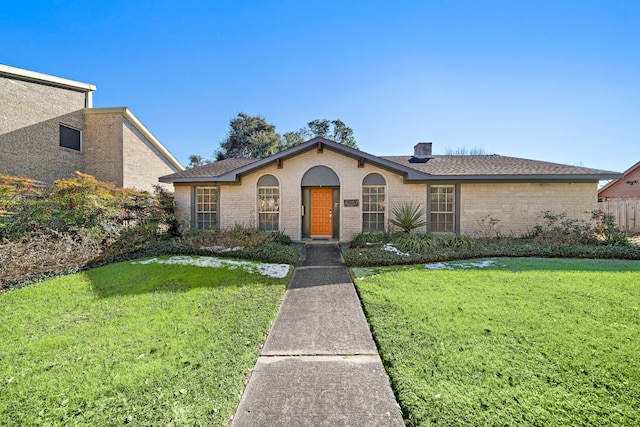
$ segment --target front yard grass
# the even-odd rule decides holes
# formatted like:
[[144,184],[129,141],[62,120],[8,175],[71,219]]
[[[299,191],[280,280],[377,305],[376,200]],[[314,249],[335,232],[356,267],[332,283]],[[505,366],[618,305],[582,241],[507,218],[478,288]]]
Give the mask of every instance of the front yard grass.
[[640,416],[640,261],[553,259],[495,259],[493,265],[485,268],[474,267],[469,261],[439,266],[455,270],[428,270],[423,266],[368,269],[354,269],[357,287],[382,358],[403,411],[407,425],[490,425],[494,426],[639,425]]
[[243,379],[255,363],[259,349],[278,310],[288,277],[275,278],[248,272],[242,269],[210,268],[187,265],[172,265],[119,263],[48,281],[0,294],[0,425],[226,425],[235,411],[244,388]]

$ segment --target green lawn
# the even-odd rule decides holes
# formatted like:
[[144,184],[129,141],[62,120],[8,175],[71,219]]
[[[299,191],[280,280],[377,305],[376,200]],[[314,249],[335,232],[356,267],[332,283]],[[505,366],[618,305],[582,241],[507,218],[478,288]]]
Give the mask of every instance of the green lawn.
[[244,388],[243,379],[255,363],[259,349],[277,312],[288,278],[275,278],[248,272],[241,268],[232,269],[174,265],[120,263],[44,282],[0,295],[0,425],[20,426],[35,425],[226,425],[236,408]]
[[496,259],[493,267],[475,268],[461,261],[454,270],[428,270],[423,267],[355,269],[356,283],[383,360],[404,413],[407,425],[496,426],[640,425],[640,261],[520,259]]

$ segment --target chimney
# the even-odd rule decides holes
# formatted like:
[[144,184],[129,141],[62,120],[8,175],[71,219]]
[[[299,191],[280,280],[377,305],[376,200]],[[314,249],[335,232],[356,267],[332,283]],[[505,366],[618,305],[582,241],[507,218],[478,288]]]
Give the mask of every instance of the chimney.
[[414,146],[414,155],[410,162],[415,163],[426,163],[432,156],[432,142],[420,142]]

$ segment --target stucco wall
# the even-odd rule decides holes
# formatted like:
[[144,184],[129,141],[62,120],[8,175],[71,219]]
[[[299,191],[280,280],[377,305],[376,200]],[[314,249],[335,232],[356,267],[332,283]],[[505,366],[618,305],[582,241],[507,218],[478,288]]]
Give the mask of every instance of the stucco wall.
[[50,183],[59,178],[72,176],[75,170],[84,170],[84,155],[76,151],[59,147],[59,124],[85,131],[84,103],[86,93],[0,76],[0,105],[2,109],[0,116],[0,173],[31,178]]
[[528,231],[537,224],[543,224],[542,211],[550,211],[556,213],[565,212],[569,218],[580,219],[589,219],[591,211],[597,209],[597,183],[502,183],[498,184],[461,184],[461,234],[472,235],[483,232],[483,228],[480,222],[483,218],[491,218],[499,220],[495,229],[506,235],[511,234],[520,235]]

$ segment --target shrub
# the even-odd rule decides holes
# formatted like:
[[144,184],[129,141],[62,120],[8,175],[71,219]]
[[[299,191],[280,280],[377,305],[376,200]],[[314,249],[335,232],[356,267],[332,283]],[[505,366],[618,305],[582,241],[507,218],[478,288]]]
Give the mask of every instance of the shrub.
[[387,242],[388,238],[388,235],[382,233],[368,232],[361,232],[361,233],[354,235],[351,241],[351,247],[365,247],[373,245],[381,245]]
[[433,248],[441,246],[441,240],[432,234],[404,234],[394,239],[392,243],[401,251],[419,254],[427,251]]
[[425,216],[425,211],[419,203],[409,202],[396,206],[391,210],[392,216],[389,221],[389,223],[399,228],[405,233],[409,233],[413,230],[427,225],[427,221],[422,218]]
[[100,254],[100,248],[98,244],[91,236],[78,234],[74,235],[64,234],[51,230],[42,230],[41,232],[13,241],[5,239],[0,243],[0,290],[16,283],[76,270],[93,260]]

